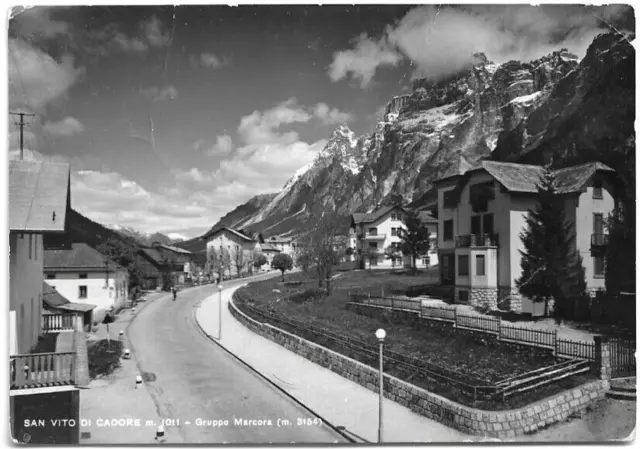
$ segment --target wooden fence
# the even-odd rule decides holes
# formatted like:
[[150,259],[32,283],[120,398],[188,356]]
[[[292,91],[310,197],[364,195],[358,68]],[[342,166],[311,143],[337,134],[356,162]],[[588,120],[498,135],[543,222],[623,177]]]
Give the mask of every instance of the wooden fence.
[[66,352],[64,353],[41,353],[10,356],[10,389],[28,388],[50,386],[73,385],[75,381],[75,372],[76,354],[72,352]]
[[[369,295],[358,295],[350,294],[351,301],[358,304],[390,308],[398,310],[418,312],[421,319],[435,320],[449,322],[456,328],[496,335],[500,341],[532,346],[552,350],[557,357],[576,358],[591,361],[595,361],[595,343],[570,340],[558,338],[557,331],[550,331],[506,324],[496,317],[460,314],[455,307],[440,307],[422,306],[420,300],[409,299],[373,297]],[[635,374],[635,359],[629,350],[619,344],[614,351],[612,346],[612,366],[629,366],[633,357],[633,370]],[[617,371],[624,372],[623,367]],[[635,343],[633,348],[635,352]]]
[[636,358],[635,354],[636,350],[636,340],[611,339],[610,342],[610,360],[612,371],[612,378],[631,377],[636,375]]

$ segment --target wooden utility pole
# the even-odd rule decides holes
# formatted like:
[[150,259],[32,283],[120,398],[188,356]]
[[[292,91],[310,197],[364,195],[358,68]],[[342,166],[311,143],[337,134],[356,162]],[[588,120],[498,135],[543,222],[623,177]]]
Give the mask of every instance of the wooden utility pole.
[[25,126],[29,125],[23,121],[25,116],[32,117],[36,116],[33,114],[10,112],[10,115],[20,116],[20,121],[14,123],[20,127],[20,160],[23,160],[23,132],[24,126]]

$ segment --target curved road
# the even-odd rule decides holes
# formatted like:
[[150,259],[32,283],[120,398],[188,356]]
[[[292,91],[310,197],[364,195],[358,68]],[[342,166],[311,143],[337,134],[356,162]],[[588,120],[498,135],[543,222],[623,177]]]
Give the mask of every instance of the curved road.
[[[227,353],[203,334],[195,321],[195,309],[201,300],[216,290],[215,284],[181,291],[176,302],[167,295],[155,300],[144,307],[130,325],[128,335],[141,371],[155,375],[155,380],[146,382],[162,419],[176,420],[174,427],[170,421],[164,425],[171,434],[178,433],[184,443],[190,444],[205,443],[320,443],[347,442],[327,425],[298,425],[299,418],[316,418]],[[263,420],[236,426],[235,419],[246,420]],[[247,282],[243,280],[224,284],[228,287]],[[223,421],[222,426],[214,426],[214,421]]]

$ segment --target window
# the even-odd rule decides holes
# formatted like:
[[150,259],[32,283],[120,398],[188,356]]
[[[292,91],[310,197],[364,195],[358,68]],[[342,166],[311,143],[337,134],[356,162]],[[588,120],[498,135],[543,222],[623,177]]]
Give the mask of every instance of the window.
[[46,278],[49,279],[56,279],[56,274],[47,274]]
[[444,241],[448,241],[453,240],[453,221],[452,219],[450,220],[445,220],[443,223],[443,239]]
[[396,213],[392,213],[391,216],[391,220],[394,221],[398,221],[398,214]]
[[481,217],[480,215],[476,215],[471,217],[471,234],[476,235],[478,235],[482,233],[481,226]]
[[602,181],[600,180],[596,180],[594,181],[593,192],[593,198],[596,199],[602,199],[603,197],[603,190]]
[[455,189],[454,189],[447,191],[443,192],[443,207],[449,209],[455,208],[457,205],[457,197]]
[[601,213],[594,213],[593,216],[593,233],[597,235],[602,235],[604,232],[604,221],[603,214]]
[[377,234],[377,228],[368,228],[368,233],[373,236],[376,236]]
[[485,276],[485,255],[476,255],[476,276]]
[[468,276],[469,274],[469,256],[467,255],[459,255],[458,258],[458,276]]
[[391,236],[397,236],[397,228],[391,228]]
[[37,260],[38,260],[38,235],[35,235],[34,238],[34,259]]
[[422,260],[422,264],[426,266],[430,265],[429,264],[429,257],[423,257]]
[[372,249],[376,249],[378,248],[377,243],[378,242],[369,242],[369,248]]
[[603,256],[593,257],[594,265],[594,277],[604,277],[605,273],[605,257]]
[[82,299],[86,299],[87,297],[87,287],[86,285],[82,285],[80,286],[79,287],[79,292],[78,297]]
[[80,273],[79,275],[79,279],[87,279],[87,274],[85,273]]
[[486,234],[492,235],[494,232],[494,218],[493,214],[485,214],[482,218],[482,223],[483,233]]
[[32,240],[32,234],[29,234],[28,244],[29,246],[28,251],[29,249],[29,259],[32,259],[32,249],[33,245]]
[[463,303],[467,303],[469,299],[469,292],[466,290],[461,290],[460,289],[458,298],[459,302]]

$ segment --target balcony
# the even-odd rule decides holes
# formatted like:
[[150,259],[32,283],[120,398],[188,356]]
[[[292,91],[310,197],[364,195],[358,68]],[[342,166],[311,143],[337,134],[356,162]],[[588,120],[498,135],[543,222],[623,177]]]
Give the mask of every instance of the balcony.
[[608,235],[601,233],[596,233],[591,235],[591,252],[593,256],[600,256],[605,254],[608,243]]
[[58,353],[41,353],[10,356],[10,390],[75,385],[76,377],[76,354],[73,352],[62,352]]
[[498,247],[498,238],[497,234],[471,234],[467,235],[461,235],[456,238],[456,248],[484,247]]
[[592,234],[591,237],[591,247],[594,248],[604,247],[608,246],[608,234],[604,234],[600,233],[598,234]]
[[53,333],[71,331],[75,331],[75,315],[69,314],[47,314],[42,316],[42,333]]
[[385,240],[386,238],[386,234],[372,233],[363,233],[358,236],[362,240],[371,240],[369,241]]

